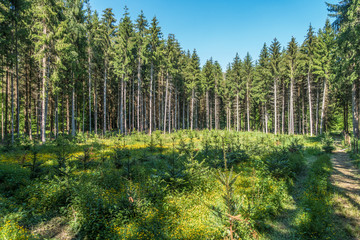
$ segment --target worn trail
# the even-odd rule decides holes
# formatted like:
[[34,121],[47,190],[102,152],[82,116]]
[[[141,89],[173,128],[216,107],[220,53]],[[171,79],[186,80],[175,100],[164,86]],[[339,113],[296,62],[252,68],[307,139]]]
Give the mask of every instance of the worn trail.
[[338,150],[332,155],[333,171],[331,179],[335,192],[334,197],[334,225],[342,234],[342,239],[360,239],[360,174],[359,169],[355,168],[348,154],[342,150]]

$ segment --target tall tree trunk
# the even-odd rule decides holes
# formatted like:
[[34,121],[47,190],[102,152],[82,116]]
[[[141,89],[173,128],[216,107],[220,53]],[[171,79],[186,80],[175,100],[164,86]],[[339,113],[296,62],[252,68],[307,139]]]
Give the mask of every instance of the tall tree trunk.
[[[323,134],[324,121],[326,109],[327,90],[327,78],[326,76],[324,80],[323,95],[321,111],[320,128],[320,134]],[[327,76],[327,73],[326,74]]]
[[210,113],[209,106],[209,91],[207,88],[206,93],[206,128],[209,129],[210,129],[210,115],[209,111]]
[[94,131],[97,136],[98,132],[98,128],[97,130],[98,122],[98,111],[97,94],[97,82],[95,77],[94,84]]
[[104,95],[103,104],[103,118],[104,116],[103,123],[103,134],[105,137],[106,131],[106,126],[107,118],[106,120],[107,110],[107,105],[106,107],[107,99],[107,65],[106,58],[105,56],[104,70],[105,68],[104,75],[104,80],[103,97]]
[[194,110],[194,97],[195,93],[194,89],[192,89],[191,98],[191,107],[190,112],[191,110],[190,115],[190,129],[193,130],[193,126]]
[[75,124],[75,84],[74,73],[72,73],[72,98],[71,102],[72,106],[71,109],[72,107],[71,124],[71,135],[74,137],[76,133]]
[[278,121],[277,119],[278,115],[277,108],[277,78],[275,78],[274,81],[274,129],[275,127],[274,133],[277,134]]
[[[17,110],[17,116],[16,123],[17,137],[21,136],[20,135],[20,130],[19,126],[20,120],[20,100],[19,87],[19,83],[18,64],[18,36],[17,31],[18,33],[17,26],[17,20],[15,20],[15,62],[16,80],[16,88],[17,104],[16,102]],[[17,14],[17,8],[16,10],[16,16]],[[18,17],[17,15],[16,18]]]
[[135,127],[134,124],[135,126],[135,82],[133,78],[132,85],[132,106],[131,111],[132,115],[131,130],[133,131]]
[[185,117],[186,119],[185,112],[185,97],[183,97],[183,101],[182,104],[183,102],[182,107],[182,129],[186,129],[185,122]]
[[289,134],[294,134],[294,77],[291,77],[290,84],[290,105],[289,122],[289,130],[288,128]]
[[311,91],[310,74],[310,68],[309,68],[307,76],[308,90],[309,109],[309,113],[310,127],[310,135],[313,136],[313,124],[312,107],[312,102]]
[[[92,103],[91,94],[91,90],[92,86],[91,77],[92,74],[91,69],[91,50],[89,46],[88,67],[88,95],[89,113],[89,132],[91,135],[92,129],[92,114],[91,101]],[[89,44],[90,46],[90,41]]]
[[55,131],[55,136],[57,139],[59,132],[59,125],[58,121],[59,123],[58,117],[59,119],[58,106],[58,93],[56,93],[55,106],[55,126],[56,130]]
[[264,107],[265,115],[265,132],[267,135],[268,131],[268,113],[267,108],[267,104],[266,102]]
[[14,86],[13,75],[13,71],[11,74],[11,142],[13,145],[14,141]]
[[237,91],[236,98],[236,119],[237,127],[237,131],[240,131],[240,124],[239,120],[240,122],[239,111],[239,95]]
[[169,93],[168,102],[169,100],[168,107],[168,132],[171,133],[171,89],[169,89]]
[[357,103],[358,105],[357,94],[357,82],[355,81],[353,81],[352,86],[352,106],[353,124],[353,132],[354,138],[358,139],[359,137],[359,117]]
[[152,134],[152,130],[153,126],[152,127],[153,111],[153,104],[152,100],[153,94],[153,83],[154,67],[153,61],[151,61],[150,84],[150,89],[149,106],[149,132],[150,136]]
[[127,132],[127,118],[126,120],[127,112],[127,104],[126,106],[127,93],[126,88],[127,90],[127,82],[122,81],[124,82],[122,82],[123,86],[123,98],[124,114],[123,118],[124,124],[123,132],[126,136]]
[[[137,71],[138,71],[137,75],[138,81],[137,98],[137,130],[140,131],[141,131],[140,118],[140,111],[141,93],[141,59],[139,56],[138,65]],[[140,57],[140,53],[139,51],[139,55]]]
[[41,106],[41,93],[40,78],[37,82],[37,88],[36,101],[34,101],[35,108],[36,124],[37,138],[40,139],[41,135],[40,137],[39,131],[41,119],[41,110],[40,112]]
[[282,91],[283,89],[282,94],[282,128],[281,130],[283,135],[285,132],[285,101],[286,97],[285,95],[286,93],[285,88],[285,84],[283,80],[282,89],[283,87]]
[[246,92],[247,90],[246,94],[246,98],[247,112],[247,131],[250,132],[250,107],[249,92],[249,84],[247,80]]
[[1,86],[2,90],[1,105],[1,129],[2,143],[4,140],[4,135],[5,137],[4,132],[5,134],[4,127],[4,100],[5,102],[4,97],[5,97],[4,90],[4,75],[2,78]]
[[302,99],[302,134],[305,135],[305,117],[306,119],[305,110],[305,94],[303,94]]
[[[124,74],[123,74],[121,79],[120,88],[120,117],[119,121],[120,125],[120,133],[123,134],[124,132],[124,120],[123,122],[124,114],[124,100],[125,102],[124,95]],[[126,104],[125,105],[126,107]]]
[[167,102],[168,96],[169,80],[169,75],[167,72],[166,84],[165,95],[164,104],[165,102],[164,109],[164,116],[163,129],[164,135],[166,132],[166,121],[167,115],[166,117],[167,113]]
[[219,124],[218,109],[218,102],[217,87],[217,81],[215,84],[215,101],[214,106],[215,122],[215,129],[219,129]]
[[315,134],[318,135],[319,115],[319,87],[317,87],[316,94],[316,113],[315,128]]
[[[42,143],[45,143],[46,140],[45,135],[45,125],[46,117],[45,113],[46,97],[46,89],[47,85],[46,78],[46,67],[45,44],[43,47],[43,51],[44,55],[42,59],[42,84],[41,103],[41,139]],[[47,35],[47,30],[46,25],[43,30],[43,34],[46,35]]]

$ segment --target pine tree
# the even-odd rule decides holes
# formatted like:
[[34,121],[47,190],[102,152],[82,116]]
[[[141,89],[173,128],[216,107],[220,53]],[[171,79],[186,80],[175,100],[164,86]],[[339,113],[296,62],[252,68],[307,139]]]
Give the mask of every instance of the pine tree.
[[317,44],[316,47],[314,61],[314,67],[315,71],[314,72],[323,82],[323,92],[322,97],[323,95],[321,111],[320,128],[320,134],[324,133],[323,132],[325,115],[326,113],[326,107],[328,92],[328,84],[331,77],[332,79],[332,70],[333,56],[335,49],[335,35],[329,20],[327,20],[324,29],[319,31]]
[[205,98],[206,120],[205,118],[206,123],[206,127],[207,129],[211,129],[210,122],[210,95],[209,97],[210,92],[213,87],[215,77],[214,74],[214,67],[212,59],[208,60],[207,60],[203,68],[202,69],[202,85],[201,83],[204,93],[205,91]]
[[107,110],[108,112],[107,103],[107,81],[109,68],[109,64],[112,53],[113,46],[112,39],[115,33],[115,28],[114,24],[116,21],[114,17],[114,15],[111,8],[108,8],[104,10],[101,23],[103,38],[102,41],[102,45],[104,57],[104,76],[103,99],[103,134],[105,135],[107,127]]
[[248,52],[243,62],[244,80],[245,78],[246,86],[246,106],[247,124],[247,131],[250,131],[250,100],[251,86],[253,79],[254,71],[251,57],[249,53]]
[[137,58],[137,81],[138,79],[137,86],[138,84],[137,93],[137,130],[139,131],[143,131],[144,126],[143,125],[143,112],[140,110],[143,109],[143,104],[142,89],[141,91],[142,85],[142,65],[146,59],[145,60],[146,55],[145,50],[147,46],[147,39],[145,39],[146,36],[148,32],[148,23],[142,11],[141,11],[140,15],[139,15],[135,25],[136,31],[136,36]]
[[149,47],[150,69],[150,84],[149,89],[150,87],[149,106],[149,134],[151,135],[153,128],[153,122],[154,118],[153,116],[155,112],[154,109],[155,104],[153,96],[154,84],[154,77],[157,75],[153,72],[155,71],[159,61],[162,53],[161,48],[162,35],[157,18],[155,16],[152,20],[150,29],[149,30],[150,39],[149,42]]
[[286,65],[288,77],[290,78],[290,87],[289,116],[289,120],[288,133],[290,134],[294,134],[295,132],[295,127],[294,106],[294,92],[296,73],[297,75],[298,61],[299,56],[298,49],[298,45],[294,37],[293,36],[291,40],[288,44],[286,52]]
[[188,63],[185,70],[186,74],[186,85],[187,89],[190,94],[190,129],[193,130],[194,128],[194,122],[195,106],[196,94],[199,81],[201,76],[200,67],[200,60],[195,49],[194,50]]
[[312,95],[312,86],[314,66],[314,58],[316,42],[316,37],[313,30],[312,26],[310,24],[306,38],[303,44],[301,49],[302,53],[302,63],[307,72],[306,75],[307,82],[308,98],[309,115],[310,125],[310,134],[312,137],[314,132],[313,129],[314,126],[313,121],[313,116]]
[[271,74],[273,81],[273,87],[274,97],[273,95],[274,101],[274,120],[273,124],[274,128],[274,133],[277,134],[278,132],[278,109],[277,105],[278,101],[278,82],[280,78],[281,70],[281,48],[280,44],[276,38],[275,38],[272,43],[269,49],[270,55],[270,64]]

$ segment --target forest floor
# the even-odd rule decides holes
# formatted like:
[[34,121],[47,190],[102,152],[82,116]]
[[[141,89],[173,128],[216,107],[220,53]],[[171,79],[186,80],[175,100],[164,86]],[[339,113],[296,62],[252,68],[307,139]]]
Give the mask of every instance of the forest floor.
[[337,149],[332,156],[333,170],[331,180],[334,190],[333,204],[334,208],[334,224],[337,234],[337,239],[360,239],[360,174],[359,169],[355,168],[351,159],[344,149]]

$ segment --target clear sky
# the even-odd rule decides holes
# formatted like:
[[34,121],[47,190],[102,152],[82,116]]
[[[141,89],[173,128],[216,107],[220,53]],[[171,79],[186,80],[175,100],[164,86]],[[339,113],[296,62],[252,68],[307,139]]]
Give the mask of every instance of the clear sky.
[[[101,13],[106,8],[112,8],[118,21],[122,16],[125,4],[129,9],[132,20],[135,20],[142,9],[149,22],[155,16],[157,17],[165,37],[170,33],[174,33],[184,50],[196,48],[202,64],[211,57],[219,62],[224,69],[232,60],[237,52],[243,59],[248,51],[256,61],[264,42],[268,44],[276,37],[285,48],[293,35],[299,43],[303,42],[310,23],[316,30],[324,26],[328,14],[326,5],[324,0],[90,0],[91,8]],[[328,0],[328,2],[336,3],[336,0]]]

